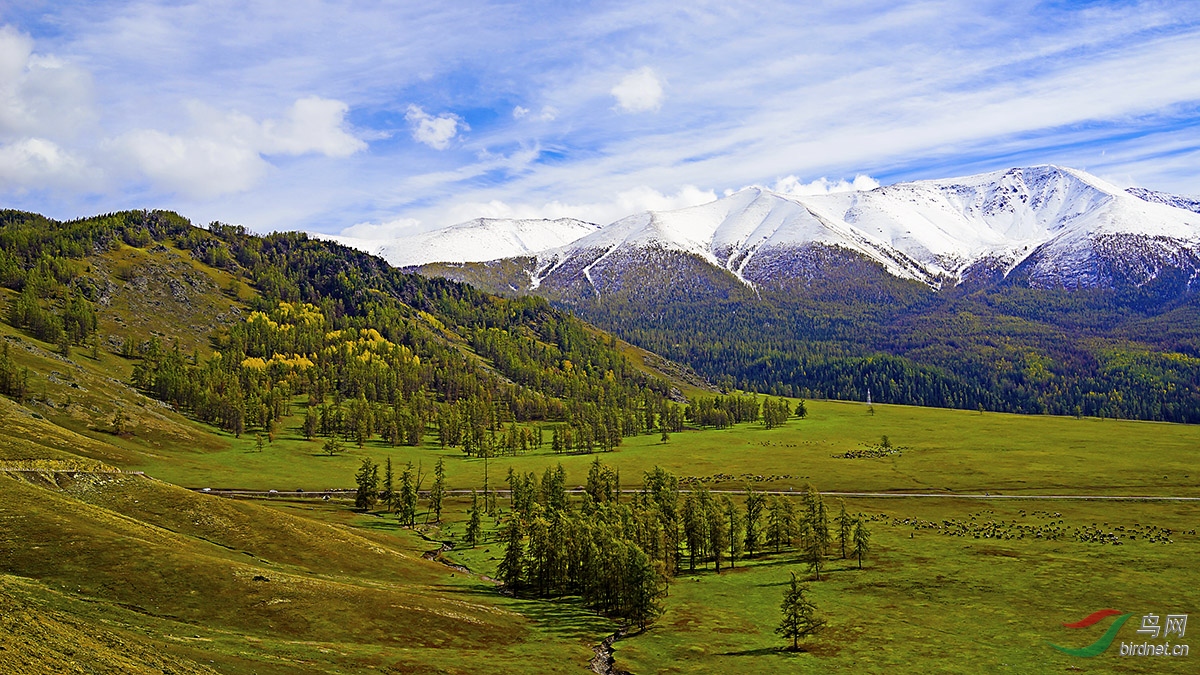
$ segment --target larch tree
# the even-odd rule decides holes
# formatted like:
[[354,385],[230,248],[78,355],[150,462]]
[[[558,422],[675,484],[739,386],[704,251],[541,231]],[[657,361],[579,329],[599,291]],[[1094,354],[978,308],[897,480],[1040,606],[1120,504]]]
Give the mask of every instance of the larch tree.
[[851,541],[854,521],[847,513],[844,499],[839,499],[839,515],[834,519],[838,530],[838,539],[841,551],[841,556],[843,560],[847,557],[847,542]]
[[746,489],[745,507],[744,548],[748,556],[753,557],[763,546],[763,534],[761,524],[762,514],[766,504],[765,496],[755,491],[748,485]]
[[396,496],[394,482],[394,475],[391,457],[389,456],[386,461],[383,479],[381,499],[386,510],[390,512],[394,511],[396,507]]
[[435,518],[435,522],[441,522],[442,502],[446,493],[444,462],[440,457],[435,465],[434,476],[434,481],[429,494],[430,508]]
[[467,526],[464,539],[469,546],[474,547],[479,541],[481,534],[481,518],[477,492],[472,491],[472,502]]
[[379,496],[378,477],[378,466],[368,457],[364,457],[356,476],[357,489],[355,503],[357,509],[368,510],[376,505]]
[[417,487],[412,463],[408,462],[401,474],[400,487],[398,498],[399,506],[398,511],[401,524],[407,526],[415,525],[417,506]]
[[515,515],[509,519],[505,533],[506,545],[505,554],[498,567],[498,577],[504,589],[515,596],[521,588],[523,574],[526,563],[522,541],[522,527],[519,519]]
[[735,560],[742,551],[741,527],[742,523],[740,511],[735,502],[727,495],[722,495],[722,505],[728,531],[729,565],[732,569],[735,565]]
[[799,651],[799,639],[814,634],[822,628],[826,622],[816,616],[816,609],[814,604],[805,597],[807,586],[798,582],[795,573],[791,573],[790,587],[785,590],[781,605],[782,618],[775,632],[783,638],[791,641],[791,651]]
[[862,569],[862,560],[866,556],[870,549],[870,534],[861,519],[855,521],[853,540],[853,550],[852,555],[857,558],[859,569]]

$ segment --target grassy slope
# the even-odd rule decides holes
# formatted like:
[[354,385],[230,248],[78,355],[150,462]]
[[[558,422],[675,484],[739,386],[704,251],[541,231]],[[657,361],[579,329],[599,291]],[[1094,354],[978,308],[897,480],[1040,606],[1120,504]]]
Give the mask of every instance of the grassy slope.
[[[158,246],[147,249],[125,248],[88,259],[86,271],[106,293],[98,308],[102,341],[97,356],[77,346],[65,359],[50,346],[0,323],[0,334],[18,365],[29,369],[32,399],[21,405],[0,397],[0,580],[5,586],[6,622],[0,632],[0,670],[24,673],[40,664],[81,662],[97,672],[161,672],[163,662],[177,663],[177,672],[191,672],[213,661],[222,672],[293,672],[297,662],[313,672],[388,669],[403,671],[571,671],[591,657],[590,645],[614,629],[609,622],[567,606],[552,624],[537,604],[506,599],[494,593],[489,583],[420,558],[433,545],[397,528],[365,538],[341,524],[332,526],[257,505],[198,495],[156,480],[126,476],[75,479],[49,470],[135,468],[144,465],[179,465],[203,474],[215,456],[247,444],[190,421],[126,386],[134,363],[113,353],[126,338],[137,343],[158,335],[169,349],[177,340],[182,351],[209,351],[207,338],[217,326],[240,318],[249,289],[236,300],[222,292],[233,277],[196,263],[175,249]],[[119,410],[129,419],[130,434],[112,435],[112,420]],[[354,458],[338,458],[334,475],[340,478]],[[43,469],[41,474],[1,469]],[[568,640],[561,625],[573,627]]]
[[[579,632],[574,640],[562,640],[557,626],[541,626],[542,612],[522,612],[523,605],[493,593],[487,583],[419,557],[429,545],[408,533],[371,531],[369,538],[339,524],[324,523],[260,505],[198,494],[142,476],[51,473],[0,472],[0,563],[5,583],[24,590],[13,596],[14,610],[45,618],[42,626],[18,620],[4,632],[0,659],[67,658],[62,646],[100,622],[121,639],[133,643],[130,654],[166,653],[167,660],[216,661],[222,672],[291,672],[298,662],[313,672],[350,672],[377,667],[434,672],[476,672],[485,667],[501,671],[571,671],[591,654],[588,647],[612,627],[571,607],[564,610]],[[107,663],[119,654],[82,646],[78,653],[88,662]],[[123,672],[119,660],[104,669]],[[0,464],[10,464],[0,452]]]
[[[48,664],[83,660],[102,672],[154,671],[166,659],[180,672],[257,672],[405,670],[579,672],[594,643],[613,626],[567,604],[514,600],[497,595],[488,583],[419,559],[432,546],[384,519],[352,514],[341,507],[235,502],[199,495],[143,478],[80,480],[19,477],[0,476],[0,582],[7,621],[0,630],[0,670],[28,669],[30,644]],[[804,655],[779,654],[772,631],[786,571],[800,569],[793,553],[763,558],[734,573],[686,576],[673,585],[664,618],[649,633],[618,642],[618,665],[640,673],[664,670],[821,672],[852,667],[869,672],[928,670],[1041,672],[1079,666],[1147,673],[1165,665],[1119,659],[1111,653],[1092,661],[1074,660],[1048,650],[1045,639],[1078,646],[1096,637],[1056,627],[1105,605],[1137,613],[1187,612],[1198,605],[1195,536],[1176,534],[1174,544],[1135,542],[1119,547],[1068,541],[982,541],[940,536],[889,519],[1017,518],[1025,503],[858,499],[850,510],[890,516],[874,525],[876,550],[861,573],[833,560],[829,579],[814,586],[814,597],[831,624]],[[761,487],[798,487],[808,480],[827,490],[865,490],[1200,495],[1200,476],[1192,476],[1200,429],[1173,425],[878,406],[809,401],[810,418],[770,432],[754,426],[676,434],[664,445],[656,435],[631,439],[603,460],[620,468],[627,487],[655,463],[717,485],[741,487],[745,476],[764,476]],[[484,462],[433,447],[388,448],[376,441],[332,459],[298,436],[300,405],[276,441],[258,454],[252,437],[233,438],[187,420],[124,386],[133,364],[103,350],[95,361],[82,349],[65,361],[49,346],[0,325],[15,358],[31,370],[36,400],[22,406],[0,398],[0,466],[53,468],[120,466],[183,485],[288,489],[350,486],[362,453],[422,464],[428,473],[438,455],[446,456],[451,487],[481,486]],[[230,280],[171,251],[124,249],[95,268],[124,263],[131,278],[194,268],[197,294],[181,300],[169,285],[114,282],[113,298],[101,314],[102,334],[141,339],[174,332],[174,319],[202,303],[183,349],[204,348],[213,315],[232,316],[237,303],[219,292]],[[1153,523],[1179,531],[1200,526],[1193,505],[1054,502],[1067,525]],[[499,485],[508,467],[536,471],[561,460],[573,485],[582,482],[592,457],[540,454],[491,461],[491,484]],[[904,453],[883,459],[835,459],[829,456],[875,442],[885,433]],[[457,554],[475,570],[490,572],[501,549],[493,542]],[[132,417],[133,434],[118,438],[107,431],[116,409]],[[452,503],[451,521],[461,520],[465,502]],[[460,535],[462,523],[452,522],[443,534]]]

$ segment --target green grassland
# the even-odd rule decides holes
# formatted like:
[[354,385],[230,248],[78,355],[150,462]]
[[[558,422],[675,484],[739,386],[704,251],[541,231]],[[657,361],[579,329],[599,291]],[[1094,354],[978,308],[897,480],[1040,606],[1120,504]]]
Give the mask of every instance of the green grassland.
[[[354,513],[347,503],[245,502],[198,495],[167,484],[274,489],[349,487],[362,456],[422,465],[427,474],[438,457],[445,458],[450,488],[482,487],[484,462],[427,440],[421,447],[388,447],[377,439],[330,458],[299,434],[299,410],[260,453],[252,436],[237,438],[203,427],[105,379],[105,364],[78,353],[67,363],[25,336],[24,359],[40,373],[70,373],[81,388],[50,384],[45,398],[22,406],[0,399],[6,466],[141,469],[157,477],[57,484],[4,480],[6,601],[23,620],[7,630],[7,654],[37,643],[50,659],[110,664],[109,672],[151,672],[164,658],[182,671],[257,672],[405,670],[529,672],[582,672],[593,645],[616,627],[571,603],[505,598],[479,575],[493,575],[502,551],[494,530],[482,545],[448,554],[475,572],[468,576],[419,558],[437,545],[396,526],[393,518]],[[1082,647],[1100,634],[1060,627],[1104,606],[1137,614],[1118,639],[1133,642],[1136,619],[1143,613],[1187,613],[1200,604],[1197,536],[1179,534],[1200,526],[1200,506],[1193,503],[971,500],[947,498],[849,498],[849,510],[887,518],[872,522],[875,547],[863,571],[835,557],[811,594],[830,625],[799,653],[783,652],[773,630],[787,573],[806,574],[794,551],[739,562],[733,571],[687,573],[673,582],[663,616],[649,631],[616,642],[616,666],[634,672],[827,672],[849,668],[870,672],[1041,672],[1079,668],[1109,672],[1191,672],[1190,661],[1119,658],[1116,647],[1090,661],[1056,653],[1048,642]],[[809,417],[770,431],[755,425],[634,438],[600,459],[620,469],[625,487],[637,487],[642,472],[657,464],[718,489],[798,489],[807,481],[829,491],[1199,496],[1194,464],[1200,433],[1196,427],[1142,422],[1011,415],[894,406],[808,401]],[[1107,531],[1151,524],[1174,531],[1171,544],[1128,539],[1120,546],[1070,540],[997,540],[943,535],[902,521],[985,520],[1045,524],[1035,511],[1059,513],[1067,529],[1093,524]],[[508,469],[538,472],[561,461],[570,485],[581,484],[594,455],[557,455],[544,451],[489,460],[490,484],[500,487]],[[427,532],[431,539],[460,540],[466,501],[451,502],[446,527]],[[843,459],[832,456],[876,444],[885,433],[900,453],[878,458]],[[103,427],[118,404],[137,420],[132,434],[116,437]],[[420,622],[414,616],[471,616],[485,623]],[[103,410],[82,417],[71,408]]]
[[0,564],[5,572],[5,627],[0,633],[0,666],[5,672],[38,673],[53,663],[86,665],[84,672],[152,672],[163,663],[182,664],[176,672],[204,672],[205,665],[229,673],[306,672],[480,672],[570,672],[591,656],[589,646],[614,629],[608,622],[568,605],[550,615],[536,603],[502,597],[486,582],[421,557],[432,545],[407,532],[385,532],[302,517],[254,503],[199,494],[139,475],[54,472],[44,463],[39,471],[0,471]]
[[[802,652],[789,652],[773,631],[779,620],[779,603],[791,572],[808,581],[812,579],[797,551],[764,554],[716,574],[710,568],[681,574],[671,585],[663,616],[648,631],[619,640],[615,646],[616,667],[635,673],[666,672],[810,673],[863,672],[1037,673],[1071,671],[1150,673],[1195,671],[1189,658],[1151,659],[1119,656],[1119,641],[1142,643],[1135,630],[1144,614],[1190,613],[1200,604],[1195,557],[1200,551],[1200,537],[1192,533],[1200,523],[1200,504],[1078,501],[970,501],[949,499],[847,498],[847,509],[871,519],[873,548],[862,569],[834,551],[810,594],[828,624],[824,631],[802,643]],[[1070,630],[1061,626],[1109,606],[1134,615],[1107,652],[1090,659],[1062,655],[1048,645],[1082,648],[1100,637],[1107,623],[1090,630]],[[1144,532],[1152,528],[1172,529],[1171,544],[1152,538],[1123,536],[1120,546],[1066,538],[1017,537],[1015,532],[1047,531],[1061,521],[1066,533],[1093,525],[1106,532]],[[495,530],[479,546],[449,553],[449,558],[492,575],[504,551]],[[944,521],[1006,523],[1000,536],[945,534],[930,525]],[[462,532],[460,524],[448,528],[451,537]]]
[[[663,443],[657,434],[627,438],[617,451],[600,455],[604,462],[620,469],[625,485],[637,486],[644,471],[660,465],[682,477],[700,478],[712,486],[742,487],[748,480],[761,487],[799,489],[807,480],[828,491],[880,491],[954,493],[1155,495],[1200,496],[1200,469],[1192,465],[1200,440],[1200,427],[1146,422],[987,413],[876,404],[872,415],[863,404],[809,400],[809,417],[770,431],[754,424],[723,430],[686,431]],[[219,435],[223,446],[210,449],[181,447],[140,455],[131,466],[180,485],[276,489],[352,487],[352,475],[365,455],[380,463],[390,456],[397,465],[409,462],[430,469],[440,456],[446,460],[448,480],[455,487],[483,487],[485,460],[466,457],[455,448],[441,449],[431,437],[418,447],[390,446],[377,439],[333,457],[322,454],[322,441],[305,441],[300,431],[300,403],[274,442],[257,451],[255,437]],[[538,472],[561,461],[572,480],[581,482],[594,455],[555,455],[547,449],[523,455],[494,457],[487,462],[491,486],[497,487],[510,469]],[[846,459],[833,456],[878,444],[885,434],[900,453],[886,457]]]
[[[97,275],[115,280],[99,312],[102,349],[73,348],[65,358],[51,345],[0,323],[0,337],[32,382],[28,401],[0,401],[0,672],[72,672],[282,673],[303,672],[584,672],[592,647],[617,627],[567,599],[551,602],[503,596],[489,580],[503,552],[491,518],[483,545],[466,549],[460,543],[468,500],[451,499],[443,526],[403,530],[390,515],[357,513],[345,502],[225,499],[176,487],[277,489],[349,487],[363,457],[422,466],[427,478],[438,458],[445,458],[449,488],[482,488],[486,462],[438,446],[430,433],[421,445],[391,447],[376,438],[331,457],[300,434],[305,399],[297,397],[276,438],[259,450],[254,432],[236,437],[196,422],[128,386],[134,362],[116,353],[123,339],[179,341],[181,350],[207,352],[211,331],[239,317],[255,290],[166,246],[124,247],[88,259]],[[1060,626],[1106,606],[1135,614],[1117,639],[1132,642],[1141,614],[1193,613],[1200,605],[1200,537],[1200,502],[971,500],[954,495],[1200,496],[1200,427],[1087,418],[1032,416],[808,400],[809,416],[769,431],[757,425],[628,438],[602,461],[620,469],[623,488],[638,488],[643,473],[657,465],[716,489],[798,490],[809,481],[824,491],[926,493],[942,497],[848,497],[848,509],[871,518],[874,547],[863,570],[835,556],[810,592],[829,625],[798,653],[785,652],[773,630],[788,572],[806,575],[794,550],[739,561],[733,571],[686,573],[674,580],[660,620],[646,632],[616,642],[616,666],[634,672],[713,672],[1195,672],[1194,659],[1121,658],[1115,646],[1093,660],[1059,655],[1047,643],[1081,647],[1099,637],[1103,627],[1073,631]],[[571,486],[582,484],[594,455],[556,455],[546,450],[486,461],[490,486],[502,487],[507,470],[538,472],[562,462]],[[833,456],[874,446],[886,435],[899,452],[882,457],[847,459]],[[1070,533],[1091,526],[1122,535],[1122,545],[1077,540]],[[961,536],[943,533],[946,524],[997,522],[998,529]],[[468,574],[423,557],[444,541],[456,544],[445,558],[468,567]],[[665,368],[654,356],[620,346],[648,369]],[[702,389],[681,375],[676,384],[688,394]],[[1057,540],[1035,536],[1057,525],[1065,535]],[[123,433],[113,433],[118,412],[127,419]],[[149,474],[99,473],[115,469]]]

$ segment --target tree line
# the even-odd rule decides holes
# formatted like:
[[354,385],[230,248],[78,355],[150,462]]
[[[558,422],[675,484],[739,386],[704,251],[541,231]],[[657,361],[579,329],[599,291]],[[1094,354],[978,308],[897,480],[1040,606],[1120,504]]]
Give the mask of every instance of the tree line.
[[[547,467],[540,477],[535,473],[508,473],[511,512],[501,532],[505,547],[498,577],[509,592],[540,597],[580,596],[585,604],[643,628],[661,612],[661,601],[671,577],[711,565],[715,572],[768,551],[799,550],[817,580],[826,558],[840,549],[841,557],[858,557],[860,567],[870,548],[869,533],[862,518],[849,516],[842,502],[838,515],[831,520],[819,491],[809,486],[804,493],[798,513],[795,500],[777,495],[767,496],[747,488],[740,505],[730,494],[717,496],[704,487],[681,490],[678,478],[658,466],[643,475],[643,488],[623,503],[619,472],[596,458],[590,467],[578,510],[572,508],[566,489],[567,482],[563,466]],[[468,519],[466,543],[477,544],[479,514],[488,507],[474,500]]]

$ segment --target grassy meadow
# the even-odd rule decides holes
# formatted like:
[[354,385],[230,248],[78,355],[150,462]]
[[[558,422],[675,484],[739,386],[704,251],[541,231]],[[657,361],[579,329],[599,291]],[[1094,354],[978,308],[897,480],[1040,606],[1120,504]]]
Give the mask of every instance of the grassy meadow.
[[[808,481],[827,491],[1035,494],[1075,494],[1200,496],[1200,468],[1191,463],[1200,444],[1200,427],[1147,422],[987,413],[876,404],[872,415],[864,404],[808,400],[809,418],[789,421],[784,427],[767,430],[758,425],[742,425],[726,430],[684,431],[662,443],[658,433],[625,439],[618,451],[596,455],[556,455],[549,451],[549,428],[544,450],[514,457],[495,457],[486,462],[491,486],[498,487],[509,469],[539,472],[561,461],[571,480],[581,482],[595,456],[620,469],[625,487],[639,485],[644,472],[660,465],[682,477],[702,478],[711,485],[740,488],[748,481],[766,489],[798,489]],[[139,454],[129,466],[180,485],[290,490],[353,487],[353,475],[364,455],[380,463],[390,456],[395,464],[410,462],[430,470],[440,456],[446,460],[448,480],[455,487],[482,487],[485,461],[466,457],[454,447],[442,451],[430,433],[421,447],[390,446],[377,439],[360,448],[349,443],[337,457],[323,454],[322,440],[306,441],[301,435],[302,407],[298,402],[282,433],[258,452],[255,434],[218,434],[204,447],[180,446]],[[900,453],[881,458],[844,459],[833,456],[878,444],[885,434]]]
[[[391,447],[376,439],[329,457],[300,433],[305,403],[298,397],[273,442],[259,444],[254,431],[237,438],[193,421],[127,386],[134,363],[114,353],[115,341],[165,334],[183,323],[193,328],[183,350],[205,352],[215,316],[233,321],[250,290],[166,247],[160,250],[123,249],[98,261],[117,276],[150,281],[116,288],[100,319],[107,342],[95,355],[77,346],[66,359],[51,346],[0,323],[0,337],[34,384],[25,404],[0,400],[0,672],[227,673],[585,672],[594,646],[618,627],[567,599],[551,602],[503,596],[490,580],[503,553],[493,519],[485,519],[486,541],[471,549],[460,545],[468,499],[449,499],[444,525],[403,530],[391,515],[356,513],[345,501],[228,499],[179,488],[348,489],[363,458],[421,466],[429,486],[434,463],[443,457],[450,489],[474,488],[503,486],[507,471],[538,472],[562,462],[570,486],[581,485],[595,456],[620,470],[623,488],[639,488],[643,472],[657,466],[715,489],[799,491],[808,482],[827,492],[920,493],[939,497],[850,497],[846,508],[869,519],[873,548],[862,569],[834,554],[809,592],[829,626],[793,654],[773,632],[790,572],[808,578],[795,550],[766,554],[721,572],[687,571],[672,582],[662,617],[648,631],[615,642],[616,667],[633,672],[868,672],[1196,672],[1200,653],[1182,658],[1120,657],[1119,642],[1141,642],[1135,631],[1143,614],[1200,613],[1200,501],[1036,500],[1039,495],[1200,497],[1200,427],[1157,423],[1031,416],[809,400],[809,415],[768,431],[758,425],[627,438],[617,451],[600,455],[557,455],[545,450],[484,461],[438,446],[431,432],[420,447]],[[1061,655],[1049,643],[1078,648],[1097,640],[1108,623],[1074,631],[1061,626],[1107,607],[1134,614],[1108,651],[1092,659]],[[878,446],[885,435],[897,452],[880,457],[834,457]],[[424,558],[446,541],[456,546],[444,556],[470,573]],[[200,292],[168,288],[153,280],[182,275]],[[149,477],[68,472],[111,469],[145,472]],[[961,499],[963,495],[1020,496],[1030,499]],[[127,420],[120,435],[112,426],[118,412]]]

